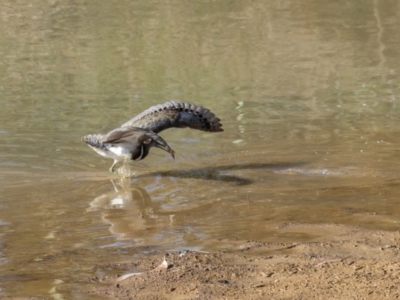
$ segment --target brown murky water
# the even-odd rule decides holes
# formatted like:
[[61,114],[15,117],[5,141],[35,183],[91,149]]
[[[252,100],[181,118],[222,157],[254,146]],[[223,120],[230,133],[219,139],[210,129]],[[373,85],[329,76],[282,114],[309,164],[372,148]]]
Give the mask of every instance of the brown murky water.
[[[400,38],[398,34],[399,4],[393,1],[339,2],[308,0],[300,4],[289,1],[192,2],[184,1],[103,1],[94,3],[83,1],[7,1],[0,4],[0,70],[0,295],[31,295],[62,299],[83,299],[79,292],[79,280],[106,270],[93,270],[89,266],[108,257],[111,248],[117,261],[123,254],[124,247],[141,245],[143,249],[218,248],[213,242],[217,238],[231,238],[284,241],[310,240],[324,233],[299,232],[290,236],[279,234],[278,228],[292,222],[357,224],[373,228],[398,230],[400,220],[398,139],[400,79]],[[103,133],[121,124],[148,107],[172,99],[195,103],[209,108],[221,118],[225,132],[213,134],[190,130],[170,130],[161,134],[176,152],[176,161],[155,148],[143,163],[132,164],[131,168],[136,174],[128,181],[121,181],[107,172],[111,164],[80,142],[81,136],[90,133]],[[62,287],[63,283],[74,284],[76,292]]]

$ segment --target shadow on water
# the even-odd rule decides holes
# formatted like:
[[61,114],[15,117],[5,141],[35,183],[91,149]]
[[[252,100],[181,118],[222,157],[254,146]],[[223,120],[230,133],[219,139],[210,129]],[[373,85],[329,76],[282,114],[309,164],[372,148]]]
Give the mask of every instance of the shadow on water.
[[88,211],[96,210],[100,208],[113,209],[124,209],[132,200],[136,199],[139,210],[151,207],[154,212],[159,211],[152,202],[151,197],[144,188],[137,187],[133,187],[134,180],[156,176],[160,176],[180,178],[191,179],[202,179],[219,181],[224,182],[233,182],[239,185],[247,185],[257,181],[255,180],[233,175],[223,175],[219,172],[251,169],[256,170],[268,169],[273,171],[290,169],[296,167],[304,165],[306,163],[283,163],[277,164],[253,163],[247,164],[240,164],[201,168],[189,170],[174,170],[141,174],[130,179],[121,177],[116,181],[110,180],[113,187],[113,190],[97,197],[90,202],[90,207]]
[[258,170],[267,169],[276,171],[281,170],[289,169],[302,166],[306,163],[302,162],[299,162],[297,163],[276,163],[272,164],[264,163],[258,163],[238,164],[221,166],[200,168],[196,169],[186,170],[175,170],[149,173],[136,176],[136,178],[140,178],[152,176],[166,176],[178,178],[195,179],[211,180],[223,182],[230,182],[234,183],[239,186],[248,185],[256,181],[254,180],[234,175],[221,174],[221,172],[227,171],[246,170]]

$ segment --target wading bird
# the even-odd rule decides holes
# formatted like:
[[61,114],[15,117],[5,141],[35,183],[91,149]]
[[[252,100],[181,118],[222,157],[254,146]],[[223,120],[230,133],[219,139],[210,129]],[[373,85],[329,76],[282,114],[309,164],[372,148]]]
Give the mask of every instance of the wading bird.
[[218,132],[223,131],[220,121],[211,111],[203,107],[187,103],[172,101],[151,107],[117,128],[104,135],[100,134],[85,135],[81,140],[102,156],[115,159],[109,171],[114,173],[114,168],[117,163],[122,161],[129,160],[139,161],[145,158],[148,154],[151,147],[156,147],[164,150],[170,153],[173,158],[175,153],[158,133],[169,128],[190,128],[210,132]]

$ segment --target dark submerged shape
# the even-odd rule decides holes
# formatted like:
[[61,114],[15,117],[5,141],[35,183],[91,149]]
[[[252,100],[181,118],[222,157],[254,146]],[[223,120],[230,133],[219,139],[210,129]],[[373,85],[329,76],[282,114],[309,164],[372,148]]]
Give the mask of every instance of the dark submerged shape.
[[100,134],[86,135],[81,140],[102,156],[113,158],[114,162],[110,169],[113,172],[115,164],[120,161],[127,159],[139,161],[145,158],[148,154],[151,147],[156,147],[164,150],[170,153],[174,159],[174,152],[164,140],[157,133],[169,128],[190,128],[210,132],[219,132],[223,131],[222,126],[219,119],[209,110],[200,106],[181,102],[172,101],[151,107],[122,125],[120,128],[117,128],[104,135]]

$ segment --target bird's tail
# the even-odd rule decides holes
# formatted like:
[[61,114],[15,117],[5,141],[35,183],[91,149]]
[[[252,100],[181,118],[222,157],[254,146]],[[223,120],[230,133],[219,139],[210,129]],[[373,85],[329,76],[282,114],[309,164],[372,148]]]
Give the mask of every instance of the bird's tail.
[[90,135],[83,136],[81,140],[88,145],[93,147],[101,149],[105,147],[105,145],[101,142],[103,137],[103,135],[99,134],[94,134]]
[[173,127],[182,128],[187,127],[204,131],[213,132],[218,132],[223,131],[222,126],[219,119],[209,110],[200,106],[187,103],[172,101],[151,107],[124,124],[120,127],[138,127],[157,133],[163,130]]

